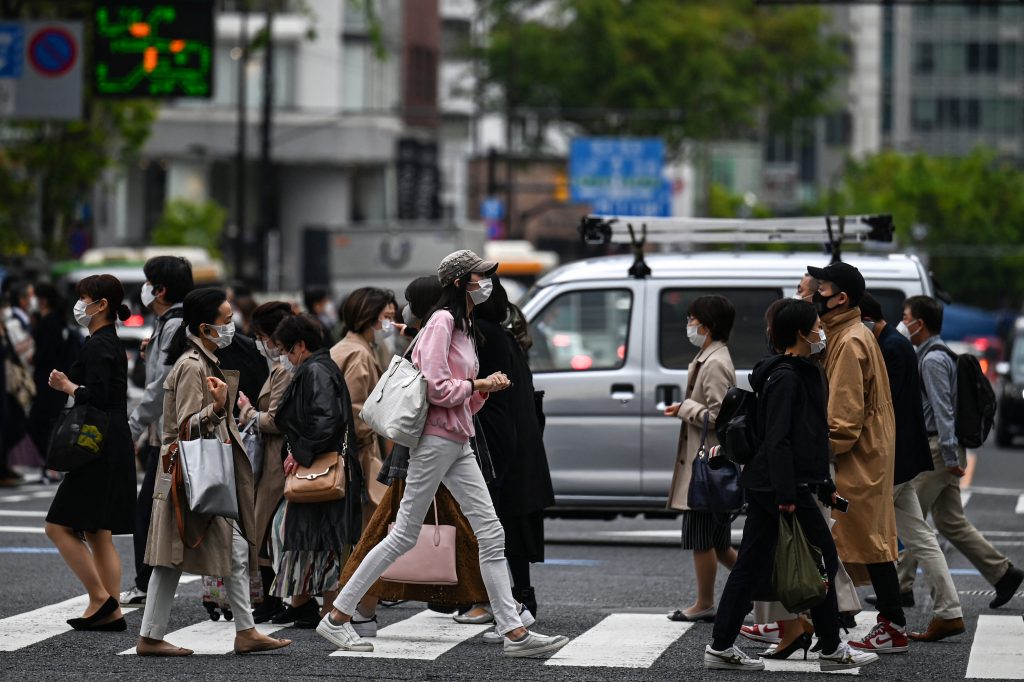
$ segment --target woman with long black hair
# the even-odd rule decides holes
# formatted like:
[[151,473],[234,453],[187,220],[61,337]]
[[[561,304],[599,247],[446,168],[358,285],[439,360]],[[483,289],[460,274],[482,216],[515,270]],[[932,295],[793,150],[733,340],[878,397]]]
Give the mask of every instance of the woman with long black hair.
[[173,365],[165,383],[162,447],[163,454],[184,433],[187,438],[199,435],[231,444],[239,520],[193,513],[184,502],[175,510],[175,498],[185,494],[154,494],[153,509],[144,563],[153,566],[136,653],[143,656],[187,656],[194,652],[174,646],[164,640],[177,585],[183,572],[201,575],[222,576],[235,619],[234,652],[239,654],[266,651],[288,646],[289,640],[275,640],[257,631],[251,611],[249,566],[251,546],[259,537],[255,522],[253,470],[230,409],[237,400],[238,373],[220,369],[215,350],[229,346],[234,335],[233,311],[224,291],[213,287],[188,292],[183,301],[183,320],[170,345],[167,362]]
[[441,262],[437,273],[444,290],[437,308],[420,332],[411,357],[427,381],[428,414],[422,437],[411,453],[405,490],[393,532],[368,553],[316,630],[341,650],[372,651],[374,645],[357,634],[351,622],[357,603],[388,566],[416,545],[420,528],[439,484],[443,481],[470,522],[479,542],[480,569],[497,625],[497,631],[504,636],[504,655],[511,657],[533,657],[557,651],[569,641],[563,636],[546,636],[528,631],[520,618],[511,589],[504,553],[504,534],[469,441],[475,434],[472,416],[480,410],[489,394],[507,389],[510,383],[506,375],[498,373],[477,380],[479,361],[474,347],[473,308],[488,299],[493,287],[489,279],[498,264],[485,261],[469,250],[452,253]]
[[[89,331],[89,336],[78,359],[66,374],[58,369],[51,370],[48,381],[50,387],[106,413],[109,419],[106,430],[102,434],[102,455],[93,462],[66,474],[57,491],[46,518],[45,532],[88,592],[89,599],[83,617],[67,621],[73,628],[81,630],[124,631],[127,627],[118,603],[121,574],[120,557],[112,541],[112,535],[132,534],[134,527],[135,483],[134,451],[127,420],[127,359],[116,331],[115,320],[127,320],[130,311],[123,303],[124,292],[120,281],[109,274],[86,277],[77,284],[78,301],[74,311],[76,322]],[[79,533],[84,534],[87,543],[81,542]]]

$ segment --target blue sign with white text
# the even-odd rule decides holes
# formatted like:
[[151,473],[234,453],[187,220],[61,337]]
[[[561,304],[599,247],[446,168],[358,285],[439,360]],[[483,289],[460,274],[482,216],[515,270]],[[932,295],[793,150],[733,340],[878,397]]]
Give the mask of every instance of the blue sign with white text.
[[594,213],[604,215],[667,216],[671,214],[671,186],[663,176],[665,153],[663,141],[656,138],[574,138],[570,150],[570,189],[573,202],[590,204]]
[[24,29],[20,24],[8,23],[1,23],[0,28],[0,78],[21,78],[23,72],[24,58]]

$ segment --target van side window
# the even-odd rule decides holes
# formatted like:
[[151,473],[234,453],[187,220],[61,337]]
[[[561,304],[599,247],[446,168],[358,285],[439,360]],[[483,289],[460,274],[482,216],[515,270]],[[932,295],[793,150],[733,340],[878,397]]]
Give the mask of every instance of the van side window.
[[895,325],[899,323],[902,319],[904,307],[904,301],[910,296],[906,291],[899,289],[878,289],[869,287],[869,291],[879,303],[882,308],[883,313],[886,317],[886,321]]
[[583,290],[568,292],[557,297],[532,320],[530,327],[533,345],[529,352],[531,369],[535,372],[585,371],[592,370],[612,370],[621,368],[625,361],[632,308],[632,292],[627,289],[609,290]]
[[686,369],[698,350],[688,342],[686,331],[686,321],[688,308],[696,298],[707,295],[721,295],[730,300],[736,309],[736,319],[727,344],[735,366],[737,370],[752,368],[756,362],[767,354],[764,315],[765,311],[771,303],[782,297],[781,288],[762,287],[758,288],[700,288],[688,289],[674,288],[662,290],[659,301],[659,361],[662,366],[669,369]]

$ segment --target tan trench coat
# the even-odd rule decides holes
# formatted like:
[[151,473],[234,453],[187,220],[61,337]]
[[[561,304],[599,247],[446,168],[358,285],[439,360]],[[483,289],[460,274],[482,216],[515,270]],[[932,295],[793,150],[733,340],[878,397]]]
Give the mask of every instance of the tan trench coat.
[[349,331],[342,340],[331,348],[330,355],[343,374],[352,404],[360,463],[370,503],[364,504],[363,523],[365,527],[388,490],[387,486],[376,481],[382,465],[379,437],[359,416],[365,402],[382,375],[374,349],[362,335]]
[[[245,539],[256,538],[253,472],[233,418],[221,419],[214,414],[213,399],[205,380],[211,375],[228,383],[227,405],[235,405],[238,388],[238,371],[221,371],[215,356],[203,347],[198,339],[189,334],[187,348],[172,368],[165,382],[162,454],[178,439],[177,427],[198,412],[202,433],[232,443],[240,521],[238,525]],[[181,500],[186,537],[190,543],[194,542],[208,525],[203,543],[196,549],[187,549],[180,539],[171,498],[164,500],[154,499],[144,563],[153,566],[173,567],[187,573],[220,576],[231,575],[232,521],[222,517],[214,517],[211,524],[209,516],[191,513],[185,500]]]
[[834,524],[833,533],[839,555],[856,583],[865,584],[866,572],[855,565],[896,561],[897,543],[893,498],[895,454],[895,420],[888,377],[881,351],[874,336],[861,322],[860,308],[828,314],[823,318],[827,339],[824,363],[829,385],[828,411],[830,442],[835,460],[837,493],[850,501],[849,513],[833,512]]
[[668,508],[678,510],[689,510],[687,498],[693,463],[700,445],[705,412],[709,417],[708,431],[704,447],[709,448],[718,444],[715,432],[715,421],[720,410],[722,401],[729,387],[736,385],[735,369],[727,346],[722,341],[713,341],[707,348],[700,351],[688,368],[688,384],[686,398],[680,406],[678,417],[683,423],[680,430],[677,454],[671,487]]
[[257,401],[240,414],[240,424],[246,425],[258,410],[259,414],[259,427],[264,449],[263,471],[260,480],[256,483],[255,502],[255,527],[257,531],[256,546],[262,547],[270,530],[270,525],[277,508],[284,494],[285,480],[282,451],[285,439],[275,422],[278,406],[292,378],[292,373],[275,361],[272,366],[270,375],[261,389]]

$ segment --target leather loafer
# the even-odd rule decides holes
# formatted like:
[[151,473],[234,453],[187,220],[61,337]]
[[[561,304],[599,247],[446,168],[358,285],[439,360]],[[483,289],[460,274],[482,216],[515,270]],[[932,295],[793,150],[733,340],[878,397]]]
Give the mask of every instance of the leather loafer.
[[995,584],[996,595],[990,604],[990,608],[998,608],[1005,604],[1012,599],[1016,591],[1024,582],[1024,571],[1011,565],[1002,578]]
[[961,634],[965,632],[965,626],[963,618],[942,619],[934,618],[929,624],[926,632],[910,632],[908,636],[912,640],[924,642],[935,642],[950,637]]

